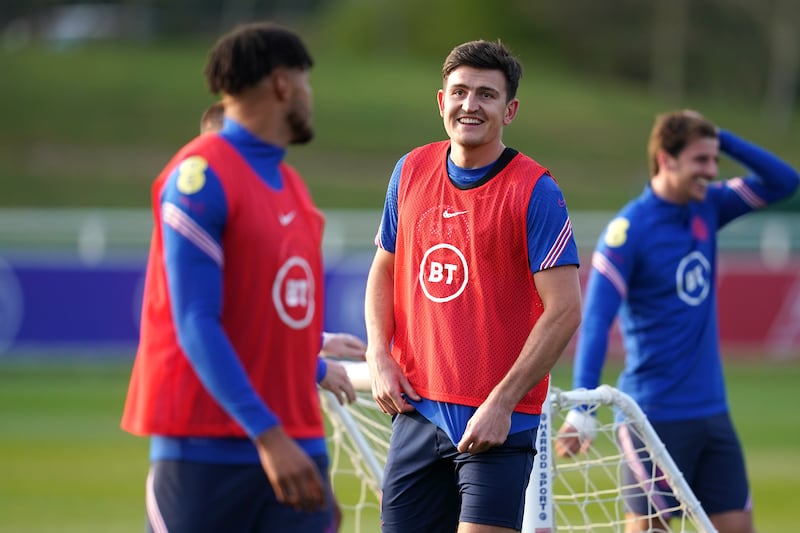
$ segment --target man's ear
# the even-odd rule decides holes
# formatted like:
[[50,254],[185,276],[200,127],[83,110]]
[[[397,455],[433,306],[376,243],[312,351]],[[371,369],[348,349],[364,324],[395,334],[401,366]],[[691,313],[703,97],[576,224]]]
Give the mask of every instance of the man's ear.
[[672,170],[674,169],[675,159],[668,153],[664,150],[658,150],[656,154],[656,158],[658,165],[659,169]]
[[291,93],[291,85],[288,72],[282,69],[275,69],[271,75],[271,81],[276,98],[280,101],[288,99]]
[[516,115],[519,107],[519,100],[515,98],[507,104],[504,114],[503,121],[504,125],[508,125],[512,122]]

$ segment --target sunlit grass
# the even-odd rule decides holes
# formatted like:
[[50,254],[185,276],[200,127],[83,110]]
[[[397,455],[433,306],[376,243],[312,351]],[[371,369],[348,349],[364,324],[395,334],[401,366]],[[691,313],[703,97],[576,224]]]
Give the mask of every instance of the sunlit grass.
[[[127,435],[118,427],[126,389],[130,363],[118,360],[112,363],[98,362],[43,361],[37,364],[0,363],[0,477],[0,531],[31,533],[71,531],[88,533],[142,531],[144,518],[144,479],[147,468],[147,440]],[[794,521],[791,498],[800,477],[800,453],[797,448],[800,426],[792,403],[800,377],[800,362],[728,362],[727,373],[734,419],[745,447],[754,496],[757,527],[761,533],[782,533],[792,529]],[[562,361],[555,373],[555,385],[566,388],[569,383],[569,361]],[[609,371],[613,380],[614,366]]]

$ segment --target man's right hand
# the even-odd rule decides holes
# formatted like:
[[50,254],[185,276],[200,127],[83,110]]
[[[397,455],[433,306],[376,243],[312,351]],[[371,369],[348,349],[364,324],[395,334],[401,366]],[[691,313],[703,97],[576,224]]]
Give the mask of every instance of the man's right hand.
[[302,511],[316,511],[322,509],[325,504],[325,492],[323,482],[317,466],[305,452],[287,435],[279,425],[265,431],[256,438],[255,442],[262,466],[272,486],[278,501]]
[[416,402],[422,399],[415,391],[397,363],[386,350],[377,353],[368,348],[367,355],[372,383],[372,389],[373,397],[382,412],[392,415],[416,409],[406,400],[406,396]]

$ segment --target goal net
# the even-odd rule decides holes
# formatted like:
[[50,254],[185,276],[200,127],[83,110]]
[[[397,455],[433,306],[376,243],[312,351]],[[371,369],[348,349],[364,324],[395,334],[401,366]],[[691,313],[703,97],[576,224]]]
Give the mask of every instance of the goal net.
[[[526,496],[522,533],[577,532],[623,532],[627,523],[623,495],[630,490],[639,490],[652,512],[646,518],[651,532],[714,532],[714,528],[659,438],[636,403],[620,390],[604,385],[594,390],[551,391],[543,409],[537,442],[537,453]],[[347,521],[341,530],[359,533],[379,532],[379,502],[382,473],[391,433],[390,417],[380,412],[371,396],[367,363],[346,363],[349,374],[359,392],[357,402],[342,407],[333,396],[323,391],[322,402],[328,424],[328,437],[333,488]],[[579,406],[593,413],[598,423],[592,446],[586,452],[564,458],[554,455],[556,435],[569,411]],[[622,472],[627,464],[639,469],[645,464],[650,469],[633,484],[624,484]],[[621,449],[617,435],[622,426],[642,445],[635,449]],[[668,495],[673,497],[678,503],[664,506]]]

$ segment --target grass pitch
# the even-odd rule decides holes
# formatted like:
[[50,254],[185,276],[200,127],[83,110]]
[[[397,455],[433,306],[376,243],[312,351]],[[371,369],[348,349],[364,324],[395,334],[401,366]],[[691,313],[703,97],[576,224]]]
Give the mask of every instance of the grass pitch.
[[[144,529],[144,482],[147,469],[148,441],[127,434],[119,429],[119,420],[126,391],[130,361],[115,362],[50,360],[32,363],[0,362],[0,532],[34,533],[57,532],[105,533],[140,532]],[[727,362],[728,386],[734,419],[745,447],[754,497],[756,526],[761,533],[783,533],[796,527],[793,506],[800,476],[800,418],[794,406],[797,385],[800,381],[800,361],[774,362],[750,360]],[[553,372],[555,386],[568,387],[571,364],[565,360]],[[351,531],[352,521],[347,515],[344,531]]]

